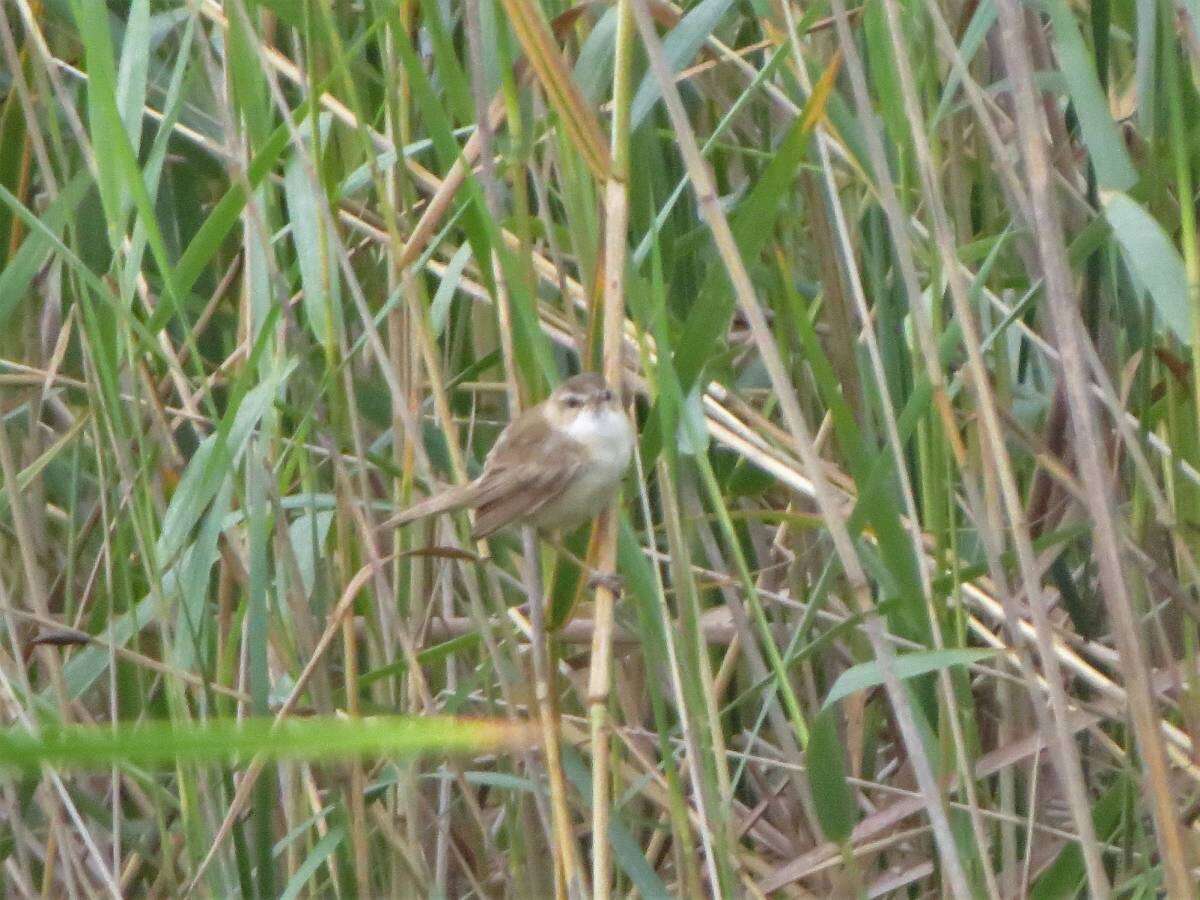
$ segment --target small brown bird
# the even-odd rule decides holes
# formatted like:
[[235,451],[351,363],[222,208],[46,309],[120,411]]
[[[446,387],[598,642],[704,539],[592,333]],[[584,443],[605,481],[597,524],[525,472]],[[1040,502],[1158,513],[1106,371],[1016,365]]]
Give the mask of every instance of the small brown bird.
[[569,378],[544,401],[522,413],[504,429],[486,459],[482,474],[469,484],[449,488],[406,509],[384,524],[394,528],[424,517],[465,508],[477,510],[472,538],[481,539],[510,524],[531,525],[543,530],[572,529],[598,514],[613,496],[630,461],[634,440],[633,428],[616,395],[599,374],[587,373]]

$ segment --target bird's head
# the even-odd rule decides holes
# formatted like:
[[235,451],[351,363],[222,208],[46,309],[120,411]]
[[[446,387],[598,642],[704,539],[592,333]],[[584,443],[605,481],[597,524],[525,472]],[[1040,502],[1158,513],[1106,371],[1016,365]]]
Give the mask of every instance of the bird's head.
[[590,418],[600,417],[609,412],[620,413],[620,402],[616,392],[612,390],[601,375],[594,373],[583,373],[567,380],[550,395],[546,404],[546,413],[552,424],[565,428],[582,416]]

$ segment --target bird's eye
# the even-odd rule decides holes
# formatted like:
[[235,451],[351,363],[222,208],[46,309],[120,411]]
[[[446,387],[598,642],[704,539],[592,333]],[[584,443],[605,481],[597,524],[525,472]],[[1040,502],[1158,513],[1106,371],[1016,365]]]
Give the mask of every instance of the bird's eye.
[[612,401],[614,396],[612,390],[608,389],[604,389],[601,394],[601,398],[603,402],[608,403]]
[[569,409],[577,409],[582,407],[583,403],[582,399],[576,396],[570,396],[565,398],[564,403]]

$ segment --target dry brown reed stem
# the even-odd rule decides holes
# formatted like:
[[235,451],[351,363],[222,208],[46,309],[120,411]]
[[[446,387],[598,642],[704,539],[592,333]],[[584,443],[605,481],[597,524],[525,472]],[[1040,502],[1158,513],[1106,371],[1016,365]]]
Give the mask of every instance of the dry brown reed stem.
[[[855,552],[842,511],[834,499],[794,391],[720,204],[708,168],[701,154],[651,20],[643,0],[635,3],[635,15],[644,45],[670,117],[700,207],[729,276],[740,308],[748,321],[765,368],[798,451],[813,480],[818,505],[828,528],[838,557],[860,611],[869,613],[873,605],[868,581]],[[869,614],[864,626],[880,667],[891,705],[926,803],[948,886],[956,897],[967,898],[970,891],[933,770],[923,744],[907,694],[893,669],[893,651],[883,636],[881,623],[878,618]]]
[[[520,529],[524,556],[522,576],[530,602],[531,650],[537,718],[540,722],[545,766],[549,788],[555,864],[555,889],[574,899],[586,896],[588,889],[572,825],[554,703],[555,674],[545,627],[546,600],[541,576],[539,544],[535,530],[527,526]],[[492,247],[491,260],[498,334],[503,361],[510,422],[521,413],[522,397],[514,344],[510,298],[498,248]],[[543,83],[564,65],[555,47],[547,42],[547,30],[537,11],[510,9],[520,36]],[[504,218],[490,147],[492,110],[484,109],[482,94],[474,90],[477,116],[487,124],[472,135],[483,158],[481,179],[485,201],[493,218],[498,221]],[[483,84],[478,11],[473,0],[469,4],[467,23],[468,48],[477,86]],[[462,157],[464,179],[473,160]],[[486,541],[480,543],[486,554]]]
[[1080,319],[1059,216],[1054,199],[1053,184],[1026,43],[1026,12],[1012,0],[1000,0],[998,7],[1006,65],[1014,88],[1014,102],[1026,177],[1029,182],[1033,222],[1067,394],[1075,455],[1079,462],[1100,576],[1099,581],[1120,653],[1135,734],[1146,769],[1155,827],[1170,896],[1187,897],[1195,887],[1188,873],[1189,855],[1181,833],[1138,625],[1125,579],[1111,493],[1089,389],[1083,345],[1088,341]]
[[[825,192],[836,224],[843,265],[859,317],[862,338],[869,352],[877,390],[884,401],[880,406],[889,448],[891,452],[907,519],[906,531],[912,543],[935,648],[941,650],[945,645],[938,614],[934,609],[931,571],[932,557],[923,551],[923,536],[911,481],[888,384],[884,374],[886,370],[872,324],[872,312],[865,294],[841,205],[830,156],[827,128],[818,129],[816,145],[824,178]],[[959,717],[952,712],[948,716],[957,767],[970,804],[970,821],[989,897],[997,897],[999,893],[990,859],[974,781],[965,776],[970,762]],[[915,315],[916,329],[933,387],[934,403],[944,425],[952,449],[961,462],[962,446],[958,439],[945,382],[936,355],[929,357],[928,352],[933,346],[931,331],[923,316]],[[803,88],[811,94],[810,80],[805,66],[797,61],[803,59],[797,26],[789,0],[779,0],[793,50],[793,68]],[[856,92],[862,79],[861,66],[855,46],[846,46],[843,33],[847,28],[849,15],[839,3],[831,22],[838,28],[843,51],[852,65]],[[948,670],[938,674],[939,690],[946,709],[952,711],[957,708],[954,689]],[[910,269],[906,274],[906,289],[912,290],[916,275]],[[918,309],[919,294],[909,293],[910,308]],[[874,122],[863,121],[863,128],[874,136]]]
[[573,145],[598,181],[604,183],[609,176],[611,163],[600,126],[594,112],[583,98],[557,45],[552,31],[537,5],[520,0],[501,0],[517,38],[525,49],[527,58],[549,102],[558,114]]
[[[996,461],[1000,483],[1021,559],[1026,588],[1032,597],[1040,597],[1040,589],[1030,574],[1032,561],[1028,532],[1024,528],[1020,504],[1001,438],[989,382],[984,371],[973,315],[966,302],[961,273],[952,251],[947,252],[948,233],[944,206],[932,175],[927,142],[917,129],[919,111],[905,47],[899,48],[898,73],[907,112],[919,156],[921,183],[934,219],[933,231],[950,278],[951,291],[970,357],[969,372],[983,413],[981,420]],[[1056,671],[1057,659],[1046,661],[1054,717],[1046,712],[1031,664],[1017,639],[1019,615],[1013,604],[1005,602],[1005,612],[1039,720],[1048,728],[1057,723],[1054,757],[1067,782],[1078,826],[1087,839],[1091,826],[1078,758],[1062,733],[1068,703]],[[912,308],[921,309],[913,255],[878,133],[868,124],[865,136]],[[839,1],[835,3],[840,34],[860,112],[868,103],[863,72]],[[990,567],[1004,601],[1010,597],[999,561],[998,533],[984,532]],[[981,515],[982,505],[964,454],[958,454],[959,468],[964,470],[964,486],[978,521],[993,521]],[[1044,656],[1053,639],[1039,600],[1032,602],[1036,635]],[[1104,876],[1094,853],[1087,867],[1095,885]],[[894,48],[897,34],[893,10],[887,9]],[[927,369],[935,365],[923,340]]]
[[[555,677],[545,625],[546,600],[540,566],[540,551],[537,534],[532,527],[526,526],[521,529],[524,558],[523,577],[527,594],[530,598],[530,620],[533,632],[531,646],[537,713],[541,726],[544,761],[549,784],[556,864],[556,871],[561,870],[567,896],[575,900],[586,896],[588,892],[578,846],[572,826],[566,783],[562,768],[560,738],[553,694]],[[500,341],[504,362],[511,420],[520,413],[520,399],[509,297],[497,250],[493,249],[492,261]],[[499,209],[492,211],[497,219],[501,218]]]

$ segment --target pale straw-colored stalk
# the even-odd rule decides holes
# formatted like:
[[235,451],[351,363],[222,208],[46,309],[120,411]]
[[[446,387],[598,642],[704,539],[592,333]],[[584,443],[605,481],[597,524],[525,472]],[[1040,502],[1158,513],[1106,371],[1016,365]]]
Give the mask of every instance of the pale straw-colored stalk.
[[[624,287],[627,258],[629,138],[629,111],[632,89],[633,20],[629,0],[618,0],[609,170],[604,192],[605,208],[603,302],[603,373],[608,383],[623,396],[625,300]],[[612,857],[608,829],[611,795],[611,746],[608,717],[613,632],[614,588],[601,580],[595,592],[593,637],[587,697],[592,755],[592,891],[597,900],[606,900],[610,896]],[[613,506],[598,518],[596,566],[602,575],[616,576],[617,508]]]
[[[643,0],[636,0],[635,13],[640,33],[674,127],[696,197],[732,283],[737,300],[750,325],[757,348],[798,451],[816,488],[816,499],[859,610],[868,613],[873,605],[869,584],[852,544],[843,513],[836,504],[790,381],[718,199],[711,176],[700,152],[677,89],[663,56],[661,44]],[[864,626],[880,666],[889,697],[924,797],[949,887],[956,896],[964,899],[971,894],[936,780],[919,732],[908,697],[893,668],[893,650],[883,638],[881,621],[869,614]]]

